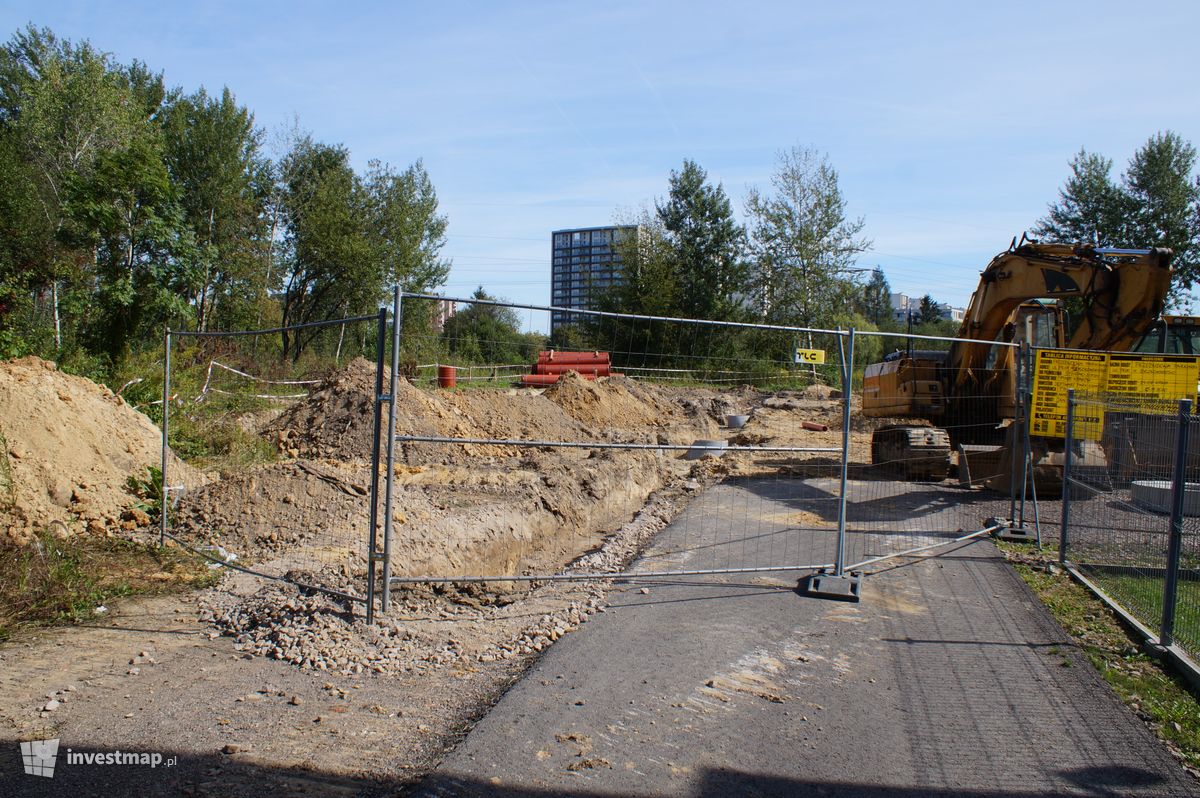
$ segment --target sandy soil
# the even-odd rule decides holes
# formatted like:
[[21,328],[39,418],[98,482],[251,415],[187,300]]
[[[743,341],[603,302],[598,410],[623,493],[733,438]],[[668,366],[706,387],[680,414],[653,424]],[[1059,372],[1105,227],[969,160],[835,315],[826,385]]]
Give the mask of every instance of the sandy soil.
[[[146,467],[159,465],[161,456],[161,432],[151,421],[106,388],[87,379],[59,372],[55,364],[33,356],[0,363],[0,477],[0,537],[20,545],[28,543],[39,530],[50,528],[63,537],[77,533],[110,534],[149,523],[144,513],[130,512],[137,499],[125,486],[129,476],[147,477]],[[201,484],[205,477],[172,456],[172,470],[178,482],[192,487]]]
[[[54,734],[79,747],[177,751],[183,765],[168,781],[122,785],[144,793],[220,795],[234,772],[248,793],[259,787],[290,792],[357,792],[350,780],[365,776],[390,789],[425,771],[542,651],[604,609],[608,584],[599,582],[415,585],[394,591],[390,612],[374,627],[325,595],[303,595],[295,586],[231,571],[216,588],[189,595],[118,602],[96,623],[38,633],[0,647],[0,737],[29,739]],[[617,572],[702,489],[729,475],[749,475],[829,460],[828,456],[759,453],[689,461],[671,450],[629,451],[409,443],[399,448],[393,573],[442,575]],[[285,459],[188,490],[176,509],[174,529],[182,540],[231,554],[258,570],[353,592],[362,588],[372,440],[370,364],[355,362],[262,428]],[[748,388],[729,391],[660,388],[616,378],[596,383],[570,378],[549,390],[427,392],[402,382],[398,400],[399,434],[690,445],[697,438],[725,438],[736,444],[829,447],[840,445],[841,402],[826,391],[765,395]],[[750,414],[742,431],[721,426],[725,413]],[[873,423],[853,431],[860,451]],[[829,425],[826,431],[804,429],[803,421]],[[108,407],[133,412],[101,394]]]

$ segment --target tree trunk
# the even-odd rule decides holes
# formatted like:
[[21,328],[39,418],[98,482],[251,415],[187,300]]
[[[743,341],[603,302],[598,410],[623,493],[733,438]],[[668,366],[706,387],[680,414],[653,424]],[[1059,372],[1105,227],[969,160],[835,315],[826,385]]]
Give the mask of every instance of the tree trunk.
[[56,351],[61,351],[62,347],[61,330],[61,322],[59,306],[58,285],[58,279],[52,280],[52,294],[53,316],[55,343]]
[[[206,259],[204,284],[201,292],[198,325],[198,331],[206,331],[209,323],[209,296],[213,279],[211,262]],[[212,246],[214,223],[214,209],[210,209],[208,238],[206,243],[210,248]]]
[[197,324],[197,330],[203,333],[206,329],[206,303],[208,288],[208,274],[206,273],[205,281],[200,293],[198,305]]

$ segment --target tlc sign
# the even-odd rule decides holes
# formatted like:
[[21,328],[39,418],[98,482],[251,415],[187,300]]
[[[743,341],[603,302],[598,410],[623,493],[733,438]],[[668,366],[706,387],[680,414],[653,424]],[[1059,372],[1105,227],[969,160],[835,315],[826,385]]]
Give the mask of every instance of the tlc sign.
[[818,364],[824,364],[826,361],[826,354],[824,350],[818,349],[807,349],[797,348],[794,353],[794,362],[797,364],[809,365]]

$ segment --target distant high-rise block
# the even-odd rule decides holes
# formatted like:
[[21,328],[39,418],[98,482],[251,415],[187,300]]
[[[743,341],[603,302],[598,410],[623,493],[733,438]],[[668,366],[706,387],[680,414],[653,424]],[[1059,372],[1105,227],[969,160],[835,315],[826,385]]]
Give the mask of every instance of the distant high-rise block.
[[[560,230],[552,232],[551,304],[556,307],[575,309],[594,309],[599,297],[621,283],[623,276],[619,250],[615,245],[626,237],[637,233],[637,226],[608,226]],[[554,312],[551,318],[551,333],[559,326],[578,320],[569,314]]]

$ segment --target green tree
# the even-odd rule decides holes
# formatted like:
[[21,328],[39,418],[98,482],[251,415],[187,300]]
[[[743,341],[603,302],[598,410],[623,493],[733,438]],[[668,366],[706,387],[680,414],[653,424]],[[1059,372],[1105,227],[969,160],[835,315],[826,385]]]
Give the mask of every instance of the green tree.
[[750,239],[754,260],[751,290],[764,316],[770,322],[815,327],[824,326],[839,313],[849,312],[858,291],[851,270],[858,255],[870,248],[870,241],[861,236],[864,220],[847,218],[845,200],[839,187],[837,173],[826,157],[809,148],[796,147],[779,155],[777,170],[770,181],[774,193],[768,196],[754,187],[748,195],[746,206],[750,221]]
[[[365,313],[374,309],[384,293],[384,277],[371,249],[367,199],[349,162],[349,152],[343,147],[318,143],[306,136],[296,141],[281,170],[285,178],[282,199],[286,221],[284,256],[287,274],[282,311],[283,325],[295,325]],[[282,332],[282,356],[298,358],[316,330]]]
[[253,116],[245,106],[239,106],[227,87],[218,98],[209,96],[204,89],[171,99],[163,113],[165,160],[173,182],[178,186],[183,213],[196,240],[201,277],[196,295],[189,297],[195,308],[197,328],[246,326],[254,321],[254,311],[262,301],[269,284],[262,273],[266,266],[260,252],[269,233],[265,206],[269,188],[268,165],[260,150],[260,133],[255,129]]
[[1071,173],[1065,185],[1059,192],[1059,201],[1049,207],[1047,215],[1034,226],[1033,233],[1039,237],[1062,242],[1087,242],[1107,246],[1123,243],[1126,237],[1125,222],[1125,200],[1120,187],[1111,177],[1112,161],[1100,155],[1081,150],[1069,163]]
[[656,215],[661,227],[652,229],[660,231],[671,256],[671,286],[676,313],[687,318],[724,320],[741,316],[743,309],[738,293],[744,291],[747,272],[744,257],[745,234],[734,218],[729,200],[720,184],[713,186],[707,182],[707,173],[693,161],[685,160],[682,169],[671,173],[667,201],[656,204]]
[[[388,294],[394,283],[409,291],[428,291],[445,282],[450,266],[440,255],[445,243],[446,217],[438,213],[438,203],[433,184],[420,161],[400,173],[373,161],[364,177],[357,176],[349,164],[349,153],[345,148],[314,142],[308,135],[300,135],[276,169],[280,185],[277,194],[285,231],[281,247],[283,272],[287,275],[283,301],[283,321],[286,326],[371,312]],[[313,333],[284,334],[284,355],[297,357]]]
[[860,308],[861,315],[871,322],[877,328],[886,328],[891,326],[892,313],[891,294],[891,288],[882,269],[878,266],[873,269],[871,277],[862,289]]
[[[0,125],[0,358],[18,356],[53,347],[52,327],[43,319],[43,297],[50,278],[45,266],[55,257],[54,229],[42,211],[32,168],[22,155],[9,130]],[[48,330],[52,333],[43,341],[43,333]]]
[[[595,298],[597,308],[604,311],[664,317],[684,317],[683,292],[678,276],[678,251],[658,216],[644,211],[636,217],[624,220],[620,226],[633,229],[612,244],[622,263],[622,280]],[[642,322],[608,317],[596,318],[584,316],[572,319],[582,336],[597,341],[629,341],[623,348],[662,355],[672,355],[681,352],[685,342],[681,340],[682,328],[678,325]],[[616,362],[621,363],[622,356],[615,353]]]
[[1047,214],[1032,227],[1034,235],[1055,241],[1097,243],[1101,246],[1136,247],[1169,246],[1175,253],[1171,301],[1180,304],[1200,277],[1200,179],[1195,174],[1197,154],[1194,146],[1171,131],[1154,135],[1133,155],[1124,174],[1116,182],[1111,178],[1112,160],[1081,150],[1070,162],[1070,174],[1057,202],[1050,205]]
[[[488,304],[473,303],[466,306],[445,322],[442,335],[447,350],[459,362],[498,365],[531,362],[536,358],[537,352],[545,346],[546,338],[538,334],[522,333],[519,315],[511,308]],[[472,295],[472,299],[491,302],[497,300],[480,286]]]
[[184,296],[194,290],[197,280],[194,243],[160,154],[152,138],[144,137],[123,150],[101,153],[88,177],[77,176],[67,184],[65,240],[95,252],[96,310],[90,324],[97,347],[115,361],[126,355],[134,338],[151,334],[158,324],[190,315]]
[[[60,40],[50,30],[28,26],[0,47],[0,355],[57,351],[59,357],[103,353],[113,362],[143,339],[157,340],[161,321],[194,323],[199,329],[242,327],[268,320],[294,324],[373,312],[393,281],[410,290],[428,290],[444,282],[450,264],[442,256],[447,225],[431,181],[420,160],[402,172],[375,164],[361,177],[351,168],[347,151],[297,134],[276,162],[265,156],[252,113],[226,87],[219,96],[164,87],[162,76],[140,62],[121,64],[89,43]],[[285,355],[297,358],[315,332],[284,336]]]
[[1123,181],[1130,240],[1140,242],[1139,246],[1166,246],[1174,251],[1173,299],[1178,303],[1200,277],[1200,186],[1194,174],[1197,155],[1195,147],[1172,131],[1153,135],[1132,157]]
[[942,317],[941,307],[929,294],[925,294],[920,301],[919,311],[914,319],[914,323],[923,324],[933,324],[938,322]]
[[450,263],[442,258],[441,252],[446,242],[447,216],[438,213],[438,201],[436,192],[422,162],[418,161],[400,173],[377,161],[370,162],[364,185],[370,216],[369,231],[375,259],[379,262],[388,285],[399,284],[406,291],[425,292],[443,284],[449,273]]
[[[620,226],[634,230],[633,234],[625,234],[613,243],[613,248],[620,258],[622,265],[621,280],[598,298],[598,308],[606,311],[659,316],[679,316],[681,306],[679,282],[677,278],[677,254],[666,230],[656,215],[643,211],[634,218],[624,220]],[[585,325],[589,323],[587,319],[574,319],[576,323]]]
[[16,33],[0,51],[0,122],[30,169],[38,205],[46,228],[53,231],[45,258],[36,264],[36,272],[26,275],[36,291],[48,291],[52,304],[55,346],[60,349],[63,342],[60,296],[64,280],[86,291],[91,266],[87,257],[73,250],[61,235],[67,187],[88,179],[99,155],[123,150],[139,133],[162,98],[162,80],[137,63],[127,68],[114,64],[109,55],[96,51],[87,41],[77,44],[60,40],[49,30],[32,26]]

